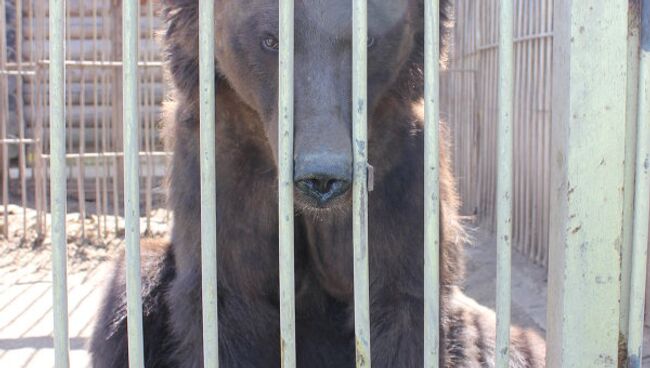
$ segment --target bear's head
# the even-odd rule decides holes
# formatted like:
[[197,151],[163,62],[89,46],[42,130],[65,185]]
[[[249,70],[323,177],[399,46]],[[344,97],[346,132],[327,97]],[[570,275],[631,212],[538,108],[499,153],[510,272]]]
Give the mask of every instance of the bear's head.
[[[294,175],[298,203],[315,208],[330,207],[348,201],[352,170],[352,0],[295,0],[294,131]],[[216,59],[218,79],[234,90],[244,104],[256,112],[275,158],[278,144],[278,89],[279,9],[278,0],[215,0]],[[423,90],[422,83],[424,11],[423,0],[368,0],[368,115],[371,130],[375,112],[385,98],[399,98],[411,103],[422,98]],[[198,99],[198,0],[163,0],[167,25],[165,39],[168,57],[167,64],[177,91],[191,104]],[[441,55],[445,55],[451,15],[448,0],[441,0]]]

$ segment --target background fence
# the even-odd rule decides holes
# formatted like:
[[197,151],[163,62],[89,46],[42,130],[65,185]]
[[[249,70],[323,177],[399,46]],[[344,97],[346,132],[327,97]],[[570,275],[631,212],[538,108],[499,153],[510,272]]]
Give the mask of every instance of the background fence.
[[[69,0],[66,9],[66,163],[68,183],[68,212],[79,212],[82,219],[91,214],[96,216],[94,229],[85,229],[82,221],[81,237],[85,237],[88,230],[101,234],[108,225],[118,227],[118,221],[108,221],[109,217],[122,215],[123,176],[122,133],[122,62],[122,18],[121,1]],[[5,35],[6,54],[0,54],[0,101],[8,108],[0,108],[0,179],[2,183],[2,204],[6,209],[8,202],[36,209],[38,214],[35,228],[27,229],[28,219],[23,217],[23,235],[31,230],[45,234],[48,205],[49,124],[48,67],[49,62],[48,5],[46,1],[30,0],[0,0],[0,8],[6,9],[6,16],[0,22],[0,34]],[[158,126],[165,87],[161,63],[161,51],[155,35],[161,24],[159,0],[142,0],[140,19],[139,103],[140,107],[142,207],[148,218],[153,208],[163,205],[163,193],[161,185],[167,153],[163,152]],[[3,226],[1,233],[8,238],[9,226]]]
[[[458,0],[456,10],[456,28],[447,81],[450,86],[441,91],[448,94],[448,101],[443,110],[452,127],[456,176],[459,181],[464,214],[472,216],[487,229],[494,230],[496,176],[498,44],[498,1],[492,0],[480,1]],[[546,265],[548,258],[550,175],[551,88],[553,39],[553,0],[515,0],[515,43],[514,182],[513,245],[535,262]]]
[[[463,204],[462,212],[473,219],[475,225],[494,232],[496,221],[497,148],[498,28],[498,0],[456,0],[456,24],[453,49],[450,55],[449,69],[443,75],[441,116],[449,122],[452,132],[455,171]],[[515,0],[515,23],[514,28],[515,48],[514,175],[513,202],[513,244],[515,249],[535,263],[548,267],[551,187],[551,151],[553,52],[553,14],[554,0]],[[631,10],[628,59],[638,61],[638,19]],[[633,132],[627,136],[635,140],[634,109],[636,94],[628,95],[628,113],[631,124],[627,127]],[[631,218],[633,191],[626,193],[626,218]],[[633,163],[626,170],[626,187],[633,187]],[[633,92],[638,75],[631,66],[630,87]],[[625,226],[625,242],[631,242],[631,220]],[[626,160],[633,161],[633,141],[628,143]],[[624,269],[632,256],[624,251],[623,257]],[[623,277],[623,298],[629,287]],[[639,2],[629,1],[631,8],[638,7]],[[650,298],[650,287],[646,288],[646,299]],[[650,304],[646,304],[646,314],[650,313]],[[650,274],[646,285],[650,285]]]
[[[68,212],[95,213],[104,220],[97,223],[97,232],[106,224],[106,215],[120,215],[122,189],[122,108],[121,91],[121,1],[73,0],[68,2],[66,18],[67,164],[70,197]],[[456,175],[459,179],[464,214],[472,216],[490,230],[494,229],[496,177],[497,63],[498,41],[497,0],[477,1],[457,0],[454,42],[448,70],[442,73],[442,116],[452,128]],[[8,114],[0,111],[0,150],[2,169],[2,204],[13,203],[37,209],[40,215],[37,231],[45,230],[44,215],[47,211],[49,142],[46,138],[49,132],[48,107],[48,13],[46,1],[0,0],[6,9],[6,22],[0,25],[0,32],[6,35],[7,54],[0,57],[1,100],[7,100]],[[549,182],[549,161],[551,113],[552,0],[516,0],[515,5],[515,67],[516,71],[515,136],[515,246],[536,262],[546,265],[548,248]],[[158,126],[165,89],[161,64],[161,49],[154,35],[160,27],[159,0],[141,0],[140,37],[140,104],[142,137],[141,147],[143,212],[149,214],[151,209],[163,204],[161,182],[165,161]]]

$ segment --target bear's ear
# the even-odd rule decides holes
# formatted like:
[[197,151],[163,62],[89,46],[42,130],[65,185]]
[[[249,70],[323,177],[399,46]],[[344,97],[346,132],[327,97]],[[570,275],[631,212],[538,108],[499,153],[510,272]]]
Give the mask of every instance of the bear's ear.
[[[182,93],[191,100],[198,97],[199,72],[198,15],[198,0],[163,0],[163,15],[166,26],[163,37],[166,70],[177,91]],[[217,65],[216,75],[220,75]]]
[[[449,47],[452,40],[452,33],[454,25],[454,13],[453,0],[439,0],[439,12],[440,20],[439,24],[440,28],[439,30],[440,38],[440,55],[443,65],[448,56]],[[417,35],[418,45],[423,48],[424,36],[423,32],[424,30],[423,18],[425,2],[430,0],[417,0],[418,6],[418,10],[421,15],[419,19],[421,19],[420,26],[421,34]]]
[[[422,100],[424,87],[423,80],[424,58],[424,5],[426,0],[414,0],[410,3],[416,13],[415,25],[416,31],[414,35],[414,44],[409,58],[397,79],[395,86],[400,95],[406,99],[414,102]],[[452,0],[440,0],[440,64],[444,68],[447,63],[449,46],[453,27],[453,11]]]
[[195,5],[199,2],[195,0],[161,0],[161,3],[164,8],[173,7],[180,7],[195,4]]

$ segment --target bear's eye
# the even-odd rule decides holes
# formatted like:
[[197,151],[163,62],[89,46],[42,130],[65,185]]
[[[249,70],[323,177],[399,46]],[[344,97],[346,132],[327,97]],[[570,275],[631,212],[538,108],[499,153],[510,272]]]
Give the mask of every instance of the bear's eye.
[[277,51],[279,48],[279,41],[275,37],[271,35],[267,35],[262,41],[262,44],[263,48],[272,51]]
[[376,42],[375,38],[370,36],[368,36],[367,42],[367,46],[369,49],[374,47]]

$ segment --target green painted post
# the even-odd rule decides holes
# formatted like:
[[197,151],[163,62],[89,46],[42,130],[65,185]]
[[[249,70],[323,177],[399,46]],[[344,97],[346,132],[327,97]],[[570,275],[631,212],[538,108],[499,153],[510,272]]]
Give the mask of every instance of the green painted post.
[[618,362],[620,253],[623,234],[623,222],[626,95],[628,10],[628,1],[568,0],[554,3],[553,119],[551,159],[551,209],[548,292],[547,366],[568,368],[579,367],[616,367]]
[[219,364],[218,343],[218,314],[217,281],[216,187],[215,144],[216,137],[215,92],[215,25],[214,0],[199,0],[199,47],[200,69],[200,154],[201,176],[201,249],[203,340],[203,356],[205,368],[217,368]]
[[627,95],[625,159],[624,212],[623,239],[621,253],[621,279],[620,286],[621,301],[619,321],[619,328],[623,339],[627,342],[628,330],[630,291],[630,281],[632,262],[632,246],[634,214],[634,189],[636,162],[636,145],[637,137],[636,130],[638,110],[639,66],[640,38],[640,9],[631,5],[629,12],[629,22],[627,56]]
[[424,368],[437,368],[439,363],[439,321],[440,317],[439,308],[439,175],[439,108],[440,104],[439,95],[439,0],[425,1],[425,91],[424,168],[424,218],[425,222],[424,245]]
[[123,2],[123,104],[124,108],[123,121],[124,169],[124,197],[125,219],[127,306],[128,324],[128,342],[129,368],[144,367],[141,284],[140,255],[139,204],[139,128],[138,101],[138,76],[137,71],[139,29],[139,0],[128,0]]
[[354,299],[356,362],[356,368],[371,368],[369,301],[368,229],[368,181],[367,117],[367,0],[353,0],[353,53],[352,99],[353,109],[353,213]]
[[283,368],[294,368],[296,364],[295,325],[295,293],[294,270],[294,214],[293,191],[293,144],[294,130],[293,126],[294,106],[294,14],[294,0],[280,0],[280,31],[279,68],[279,145],[279,235],[280,294],[281,344],[281,362]]
[[513,112],[514,90],[514,61],[513,50],[514,42],[513,35],[514,19],[513,0],[500,0],[499,21],[500,26],[499,37],[499,56],[498,103],[499,115],[497,148],[498,152],[497,205],[497,275],[496,308],[497,319],[496,334],[496,368],[509,368],[510,317],[511,303],[511,268],[513,188]]
[[633,246],[632,246],[630,294],[628,332],[628,368],[641,368],[642,360],[644,317],[644,310],[647,264],[648,230],[650,203],[650,0],[642,0],[641,45],[639,67],[638,108],[637,129],[637,151],[634,208]]
[[67,282],[66,198],[65,127],[65,68],[64,64],[65,46],[65,0],[49,0],[49,25],[50,35],[49,52],[51,61],[49,67],[50,88],[49,92],[50,100],[50,139],[51,215],[52,221],[51,226],[53,283],[53,298],[55,364],[56,368],[66,368],[70,366],[69,355]]

